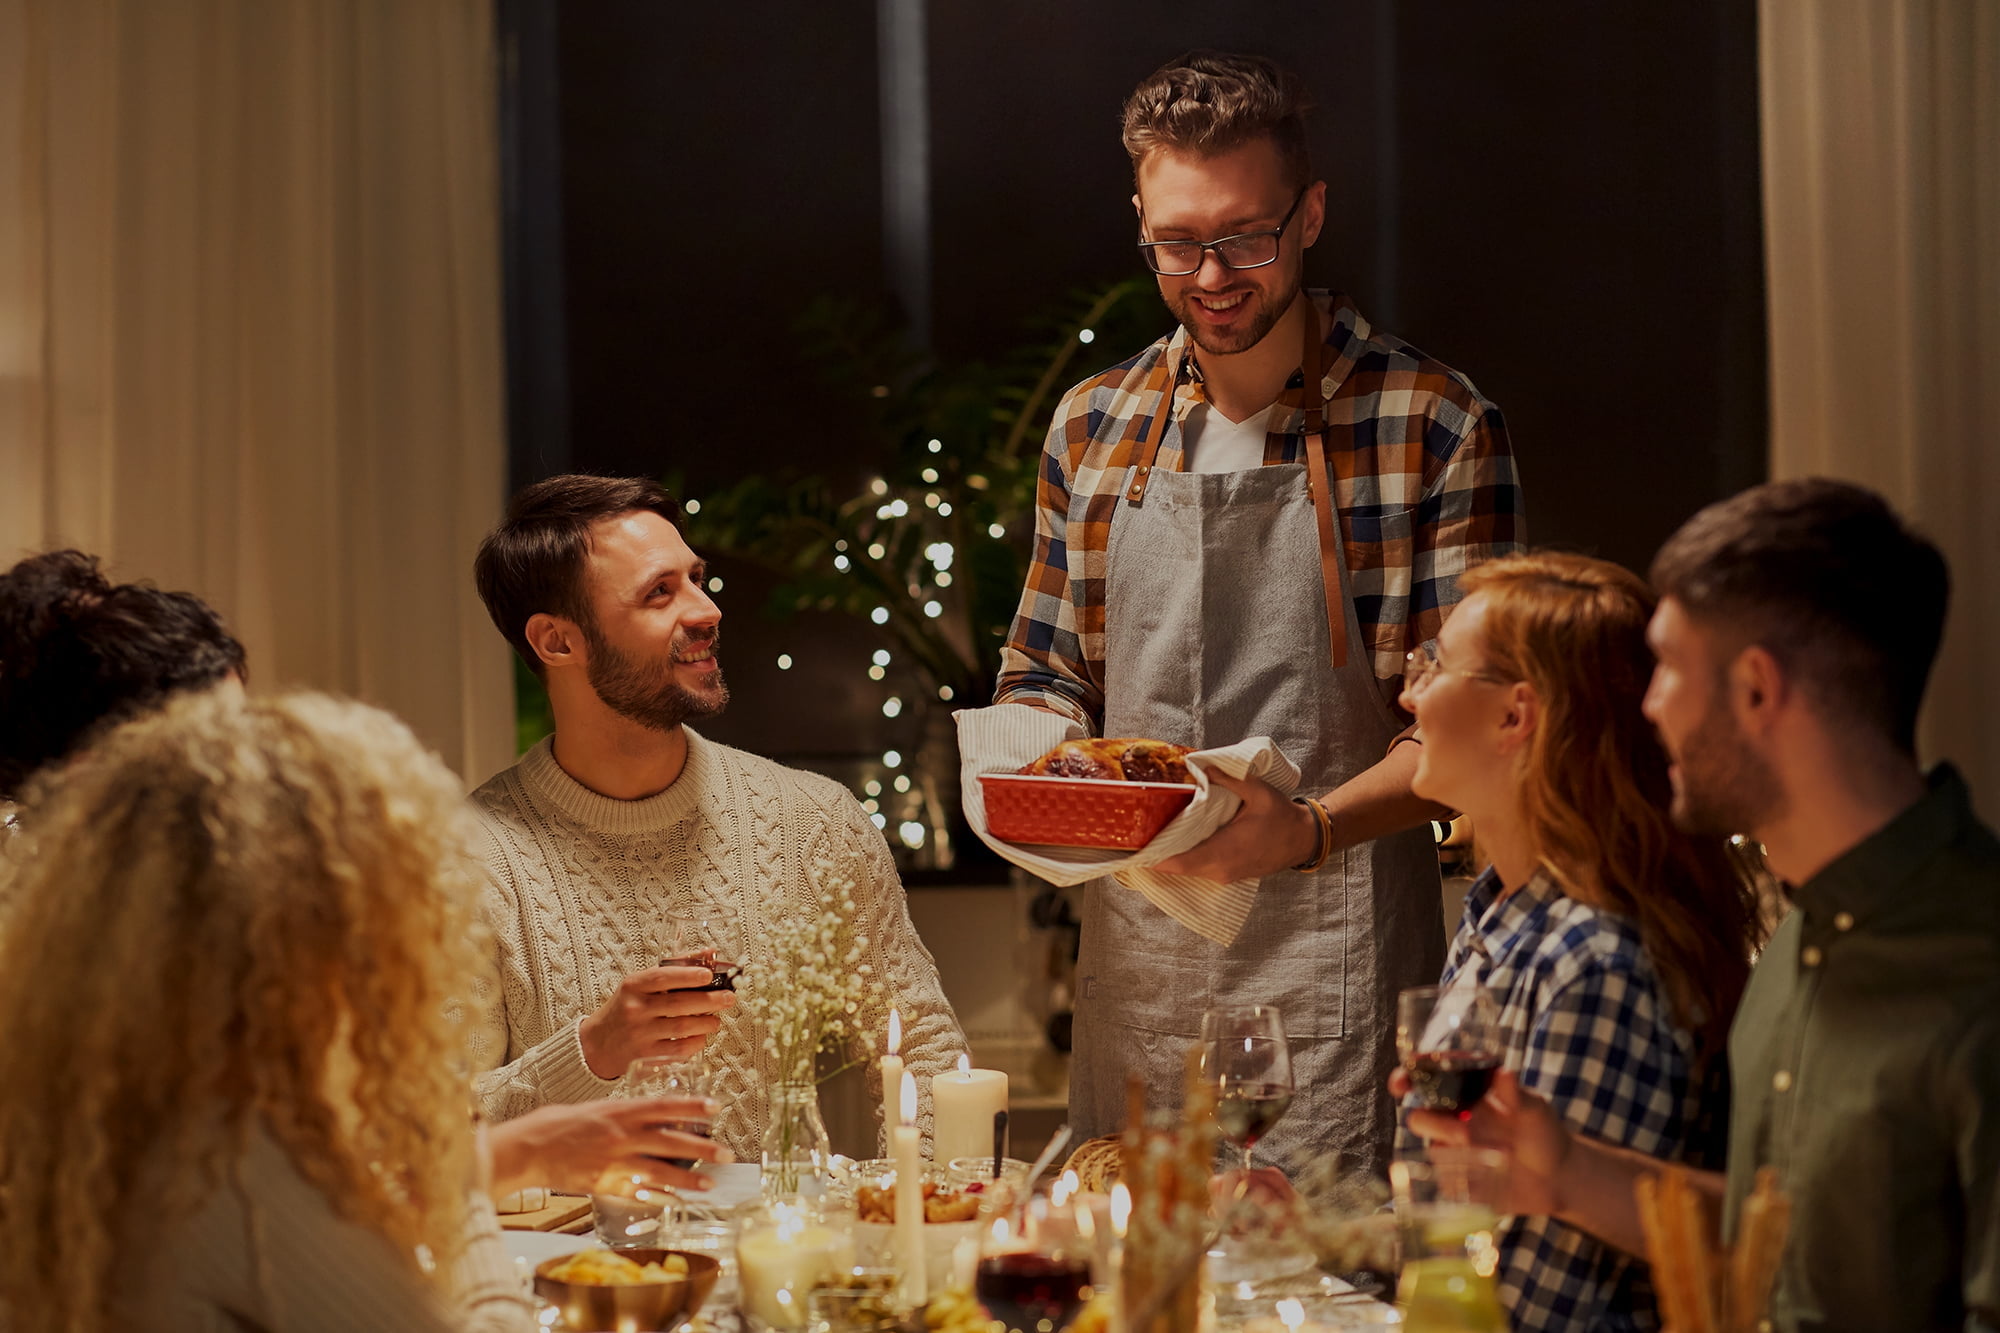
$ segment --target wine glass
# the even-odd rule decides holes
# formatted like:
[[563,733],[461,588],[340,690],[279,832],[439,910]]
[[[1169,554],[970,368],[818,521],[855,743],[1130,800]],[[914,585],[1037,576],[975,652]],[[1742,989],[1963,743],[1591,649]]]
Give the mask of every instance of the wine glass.
[[1057,1333],[1066,1328],[1092,1296],[1093,1235],[1078,1224],[1077,1209],[1083,1205],[1057,1204],[1047,1197],[1036,1197],[1008,1217],[997,1220],[984,1236],[975,1276],[975,1294],[991,1319],[1012,1333]]
[[1270,1005],[1228,1005],[1211,1007],[1204,1013],[1202,1025],[1202,1075],[1216,1087],[1215,1116],[1223,1137],[1242,1153],[1241,1168],[1246,1176],[1251,1171],[1253,1148],[1282,1117],[1291,1103],[1294,1089],[1289,1050],[1279,1010]]
[[1427,986],[1402,990],[1398,998],[1397,1049],[1419,1103],[1427,1109],[1449,1111],[1466,1120],[1483,1096],[1504,1059],[1505,1041],[1498,1002],[1487,989],[1467,981],[1447,987]]

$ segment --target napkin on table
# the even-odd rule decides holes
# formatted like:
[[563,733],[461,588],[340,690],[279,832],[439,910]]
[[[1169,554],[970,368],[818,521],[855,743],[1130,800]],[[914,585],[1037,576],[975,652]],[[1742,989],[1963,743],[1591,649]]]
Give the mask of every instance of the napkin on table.
[[1297,788],[1301,774],[1268,737],[1253,737],[1226,747],[1197,751],[1186,757],[1196,792],[1188,806],[1144,847],[1136,851],[1023,845],[999,841],[988,832],[980,774],[1013,774],[1065,740],[1085,737],[1085,729],[1065,717],[1023,704],[1001,704],[986,708],[955,712],[961,751],[962,800],[973,831],[1007,861],[1057,885],[1072,885],[1108,874],[1142,895],[1181,925],[1225,946],[1233,942],[1255,903],[1260,880],[1248,878],[1225,884],[1192,876],[1164,874],[1149,867],[1199,844],[1234,817],[1241,803],[1233,793],[1208,781],[1209,770],[1237,779],[1256,776],[1287,796]]

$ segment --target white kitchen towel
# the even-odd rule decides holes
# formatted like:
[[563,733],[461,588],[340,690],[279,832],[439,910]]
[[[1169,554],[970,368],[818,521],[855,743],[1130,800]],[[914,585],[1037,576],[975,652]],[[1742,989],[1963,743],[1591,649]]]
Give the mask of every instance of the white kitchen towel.
[[1255,903],[1260,880],[1251,877],[1224,884],[1191,876],[1165,874],[1149,868],[1202,842],[1233,818],[1241,803],[1231,791],[1209,783],[1210,769],[1234,778],[1257,777],[1288,796],[1299,786],[1300,770],[1266,737],[1249,738],[1227,747],[1194,752],[1186,759],[1196,789],[1191,803],[1143,848],[1135,851],[1014,844],[996,839],[988,831],[980,774],[1013,774],[1063,741],[1085,737],[1085,729],[1064,717],[1020,703],[954,713],[959,732],[963,807],[973,831],[1003,858],[1055,884],[1072,885],[1108,874],[1143,896],[1184,927],[1226,946],[1234,940]]

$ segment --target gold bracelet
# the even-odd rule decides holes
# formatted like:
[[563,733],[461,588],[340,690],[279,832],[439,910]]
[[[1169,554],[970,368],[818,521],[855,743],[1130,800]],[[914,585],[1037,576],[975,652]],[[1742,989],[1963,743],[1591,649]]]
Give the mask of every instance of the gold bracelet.
[[1309,797],[1295,797],[1294,801],[1306,806],[1314,816],[1318,832],[1318,840],[1314,855],[1306,861],[1290,867],[1294,871],[1300,873],[1315,873],[1321,869],[1335,850],[1331,815],[1319,800]]

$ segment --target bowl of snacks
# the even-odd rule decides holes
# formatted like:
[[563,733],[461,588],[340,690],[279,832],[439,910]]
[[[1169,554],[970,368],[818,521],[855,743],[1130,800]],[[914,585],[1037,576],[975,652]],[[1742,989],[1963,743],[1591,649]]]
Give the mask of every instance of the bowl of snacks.
[[[977,1240],[981,1203],[979,1194],[928,1179],[922,1187],[925,1221],[923,1232],[927,1286],[940,1291],[953,1280],[954,1251],[961,1240]],[[865,1266],[896,1267],[898,1260],[895,1247],[896,1204],[893,1177],[881,1186],[859,1185],[855,1192],[855,1245],[857,1262]]]
[[721,1264],[714,1256],[657,1249],[612,1250],[592,1249],[543,1261],[534,1271],[535,1294],[558,1310],[567,1328],[578,1331],[661,1330],[673,1328],[699,1310],[718,1279]]

